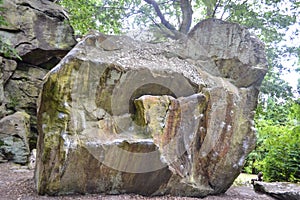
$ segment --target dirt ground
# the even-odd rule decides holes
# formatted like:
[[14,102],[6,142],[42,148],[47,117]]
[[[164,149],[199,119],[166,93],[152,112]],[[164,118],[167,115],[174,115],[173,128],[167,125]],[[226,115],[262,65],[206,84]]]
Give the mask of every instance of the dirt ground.
[[[42,196],[38,196],[34,188],[33,174],[33,170],[30,170],[26,167],[21,167],[17,165],[10,163],[0,163],[0,200],[39,200],[37,199],[46,200],[95,200],[99,199],[110,200],[129,200],[133,199],[152,200],[192,200],[198,198],[174,197],[169,196],[157,197],[146,197],[138,195],[106,195],[100,194],[82,195],[62,196],[56,197]],[[233,186],[224,194],[217,196],[209,196],[202,199],[207,200],[274,200],[270,197],[262,194],[255,193],[251,185],[247,184],[243,184],[245,185]],[[250,180],[245,182],[249,182]]]

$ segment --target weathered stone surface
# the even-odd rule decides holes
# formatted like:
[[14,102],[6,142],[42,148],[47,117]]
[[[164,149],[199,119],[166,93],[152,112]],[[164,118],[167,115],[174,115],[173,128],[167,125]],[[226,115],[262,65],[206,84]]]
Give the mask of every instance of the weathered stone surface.
[[1,63],[0,67],[1,71],[0,70],[1,76],[0,75],[1,79],[1,80],[4,85],[11,76],[17,67],[17,65],[16,61],[12,60],[6,59],[0,56],[0,63]]
[[300,198],[300,185],[286,182],[274,182],[272,183],[255,181],[254,184],[254,190],[257,192],[266,194],[271,196],[277,199],[282,200],[299,200]]
[[2,160],[6,160],[21,164],[27,164],[30,152],[29,148],[29,144],[30,128],[29,123],[30,117],[27,113],[23,112],[17,112],[12,115],[6,116],[0,120],[0,153]]
[[266,59],[264,49],[264,44],[258,41],[258,40],[255,36],[251,35],[247,29],[240,26],[240,25],[222,21],[217,19],[210,19],[199,22],[190,33],[188,38],[185,42],[185,47],[180,53],[184,58],[191,59],[195,62],[198,67],[212,75],[223,77],[225,78],[238,87],[248,87],[252,85],[260,85],[263,78],[261,75],[266,69]]
[[19,63],[17,70],[14,71],[14,73],[6,84],[5,87],[5,106],[7,110],[16,111],[24,111],[28,113],[31,117],[30,119],[31,123],[31,130],[37,130],[36,126],[37,106],[37,99],[42,86],[43,77],[45,76],[48,71],[47,70],[23,63]]
[[11,77],[17,66],[17,63],[13,60],[6,59],[0,56],[0,118],[8,114],[5,108],[5,99],[4,90],[4,86],[7,82],[10,77]]
[[[0,110],[0,119],[5,116],[10,115],[18,111],[24,111],[30,115],[30,129],[32,133],[30,137],[31,148],[34,148],[36,144],[37,134],[36,119],[37,111],[37,99],[42,85],[42,81],[48,70],[40,68],[20,62],[18,64],[13,60],[3,59],[3,64],[1,65],[3,72],[2,82],[2,86],[3,90],[0,92],[0,96],[3,96],[1,103]],[[1,89],[1,83],[0,86]]]
[[41,66],[49,69],[55,65],[76,43],[76,42],[73,36],[73,31],[68,22],[68,20],[62,8],[57,5],[56,4],[46,0],[4,0],[3,5],[4,9],[3,16],[8,23],[7,27],[3,24],[0,28],[0,35],[5,40],[9,41],[23,59],[23,62]]
[[[180,44],[176,43],[162,44],[148,44],[135,41],[127,37],[106,35],[95,33],[87,36],[47,75],[39,101],[38,119],[39,141],[37,151],[37,167],[35,173],[37,189],[40,194],[98,193],[102,192],[111,194],[126,193],[136,193],[146,195],[161,195],[165,194],[202,197],[225,192],[239,174],[247,155],[254,147],[256,139],[253,118],[258,92],[258,87],[266,72],[266,63],[264,58],[263,45],[258,40],[248,37],[249,33],[243,28],[235,24],[229,24],[211,19],[202,22],[213,29],[205,29],[201,26],[194,32],[210,31],[207,35],[215,35],[222,31],[224,26],[236,30],[222,39],[221,44],[231,42],[232,35],[243,32],[239,37],[257,48],[247,52],[258,62],[232,62],[242,58],[230,54],[239,55],[239,49],[231,45],[219,50],[216,44],[210,48],[210,52],[217,51],[221,54],[208,54],[203,57],[191,58],[190,53],[198,54],[195,44],[190,44],[190,40],[182,40]],[[223,59],[225,64],[231,63],[236,77],[243,76],[245,72],[250,74],[246,83],[241,83],[238,78],[224,76],[203,63],[212,63],[217,59]],[[231,52],[225,57],[225,50]],[[191,35],[190,39],[198,37]],[[259,55],[253,51],[263,53]]]
[[9,43],[16,49],[22,60],[16,59],[16,60],[0,57],[0,119],[17,111],[24,111],[30,115],[30,128],[31,132],[30,139],[30,149],[35,148],[37,139],[36,114],[37,107],[36,103],[42,84],[42,80],[46,73],[58,63],[76,43],[73,34],[73,30],[69,24],[67,16],[61,7],[54,3],[46,0],[4,0],[2,6],[4,10],[1,14],[7,22],[7,25],[1,25],[0,30],[0,37],[5,41]]

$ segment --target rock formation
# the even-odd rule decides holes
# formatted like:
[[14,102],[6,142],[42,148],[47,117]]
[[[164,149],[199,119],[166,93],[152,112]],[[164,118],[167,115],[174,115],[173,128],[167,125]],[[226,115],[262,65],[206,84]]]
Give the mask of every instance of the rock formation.
[[39,139],[37,153],[37,165],[35,176],[38,193],[54,195],[77,193],[106,193],[110,194],[129,193],[136,193],[144,195],[161,195],[165,194],[202,197],[225,192],[231,185],[242,169],[246,156],[254,147],[256,139],[253,119],[260,84],[267,70],[267,64],[263,44],[241,26],[213,19],[209,19],[199,23],[187,38],[179,41],[163,44],[151,44],[139,42],[124,36],[112,36],[95,33],[88,35],[67,54],[58,65],[47,74],[39,101],[38,120]]
[[[2,7],[4,8],[2,14],[8,25],[1,25],[0,30],[0,34],[1,40],[11,44],[17,51],[22,60],[10,58],[6,58],[0,54],[0,119],[13,114],[17,111],[27,112],[30,116],[30,129],[31,133],[29,139],[30,149],[35,148],[37,136],[36,119],[36,112],[37,108],[36,103],[38,95],[42,85],[42,81],[47,72],[57,64],[60,60],[76,43],[73,37],[73,31],[63,10],[57,5],[49,1],[43,0],[4,0]],[[4,151],[5,149],[0,144],[0,151]],[[13,132],[8,134],[18,134]],[[16,145],[12,148],[18,148]]]
[[272,182],[274,183],[261,182],[255,181],[254,184],[254,190],[259,193],[263,193],[275,198],[279,200],[296,200],[300,199],[300,185],[286,182]]
[[22,58],[22,61],[28,64],[50,69],[69,51],[71,46],[76,45],[73,36],[73,31],[68,22],[68,19],[63,9],[57,5],[47,0],[4,0],[3,7],[5,8],[3,16],[8,24],[7,26],[2,26],[0,30],[0,36],[4,37],[4,40],[8,40],[13,47],[17,49],[18,53]]
[[28,160],[29,152],[29,143],[28,138],[30,138],[30,130],[29,121],[30,117],[27,113],[23,112],[17,112],[12,115],[5,117],[0,120],[0,147],[1,145],[0,154],[0,160],[4,161],[5,160],[10,160],[16,163],[22,164],[26,164]]

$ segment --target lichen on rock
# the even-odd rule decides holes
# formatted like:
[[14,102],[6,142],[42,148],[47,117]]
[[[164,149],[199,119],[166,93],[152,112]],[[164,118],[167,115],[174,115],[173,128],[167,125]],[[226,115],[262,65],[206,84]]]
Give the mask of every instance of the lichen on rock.
[[[38,193],[53,195],[76,193],[105,193],[109,194],[134,193],[145,195],[172,195],[201,197],[225,192],[239,174],[247,155],[254,147],[256,139],[252,122],[260,84],[267,70],[263,44],[250,36],[246,29],[236,24],[225,23],[214,19],[202,21],[188,38],[178,42],[163,44],[151,44],[139,42],[124,36],[113,36],[96,33],[88,35],[70,51],[68,55],[53,69],[46,76],[39,101],[38,120],[39,139],[37,153],[37,163],[35,178]],[[221,38],[219,42],[229,44],[225,47],[220,48],[212,42],[204,43],[217,35]],[[244,54],[245,49],[235,47],[240,40],[247,44],[250,49]],[[244,81],[239,80],[245,73],[249,73],[248,79]],[[223,36],[222,29],[233,30]],[[206,53],[201,48],[206,45],[209,47]]]
[[30,153],[29,144],[30,133],[30,129],[29,125],[30,117],[27,113],[23,112],[17,112],[13,114],[5,117],[0,120],[0,160],[12,161],[19,164],[27,164],[29,157]]
[[49,69],[61,59],[76,43],[76,42],[73,36],[73,30],[69,24],[68,19],[63,8],[56,4],[46,0],[4,0],[3,5],[4,9],[2,14],[7,24],[1,26],[0,35],[4,41],[9,42],[12,47],[16,49],[19,55],[25,63],[27,63]]
[[[21,59],[13,58],[5,58],[6,54],[0,56],[0,120],[5,117],[13,114],[19,111],[28,113],[30,116],[30,130],[29,147],[31,151],[35,147],[37,140],[37,107],[36,102],[41,89],[43,78],[49,70],[55,66],[71,49],[76,43],[74,36],[74,32],[62,7],[55,3],[47,0],[3,0],[3,5],[1,2],[1,15],[7,23],[1,24],[0,31],[0,36],[2,41],[11,45],[11,48],[14,48]],[[20,145],[20,151],[24,150],[22,145]]]

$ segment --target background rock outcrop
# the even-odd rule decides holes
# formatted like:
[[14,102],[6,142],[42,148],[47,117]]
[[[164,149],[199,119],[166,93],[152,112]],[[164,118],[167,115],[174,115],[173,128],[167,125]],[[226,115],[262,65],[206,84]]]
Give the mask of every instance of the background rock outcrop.
[[30,153],[29,146],[29,142],[28,138],[30,138],[30,117],[27,113],[23,112],[17,112],[12,115],[5,117],[0,120],[0,160],[4,161],[5,160],[9,160],[21,164],[26,164],[28,161],[29,151]]
[[[267,70],[263,44],[253,36],[243,27],[213,19],[202,21],[189,36],[179,42],[164,44],[150,44],[139,42],[124,36],[110,36],[97,33],[90,34],[74,47],[58,65],[47,74],[39,101],[38,120],[39,138],[35,179],[39,194],[102,193],[114,194],[125,193],[136,193],[144,195],[161,195],[165,194],[202,197],[225,192],[231,185],[242,169],[246,156],[254,147],[256,139],[253,119],[260,84]],[[246,43],[248,48],[242,48]]]
[[50,69],[66,54],[75,43],[73,36],[73,31],[68,22],[68,19],[63,9],[58,5],[47,0],[4,0],[3,6],[5,9],[3,15],[8,25],[7,26],[3,25],[0,30],[0,36],[4,37],[4,40],[8,40],[13,47],[18,51],[18,53],[22,58],[23,62],[37,66]]
[[[31,132],[29,140],[29,145],[30,149],[35,149],[37,137],[36,119],[37,109],[36,102],[42,85],[42,81],[47,72],[57,64],[60,60],[76,43],[73,34],[73,30],[69,24],[68,19],[63,9],[54,3],[46,0],[4,0],[2,5],[3,9],[2,15],[7,23],[6,25],[1,25],[0,30],[0,36],[2,41],[6,42],[16,49],[22,60],[10,58],[5,58],[4,55],[0,55],[0,119],[13,114],[18,111],[27,112],[30,116],[30,122],[29,131]],[[0,150],[5,150],[2,147],[0,144]],[[12,148],[18,148],[17,144]],[[7,134],[17,134],[13,132]]]

